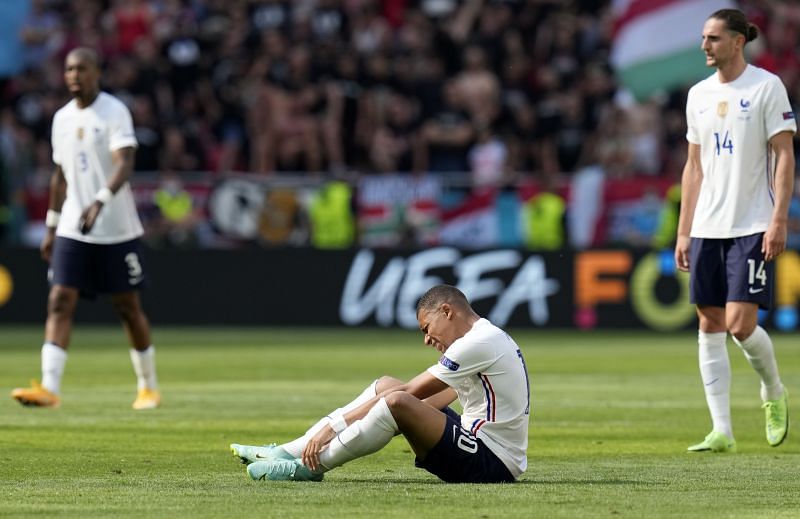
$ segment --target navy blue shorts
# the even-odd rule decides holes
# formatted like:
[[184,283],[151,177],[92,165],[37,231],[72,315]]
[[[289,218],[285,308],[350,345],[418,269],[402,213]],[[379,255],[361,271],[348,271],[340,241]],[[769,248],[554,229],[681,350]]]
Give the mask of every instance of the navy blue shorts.
[[462,428],[460,416],[449,407],[443,410],[447,417],[446,427],[441,439],[427,455],[424,460],[415,459],[415,465],[430,472],[446,482],[453,483],[495,483],[512,482],[516,480],[500,459],[480,440]]
[[56,237],[54,244],[48,276],[51,285],[63,285],[78,289],[82,298],[96,298],[98,293],[120,293],[139,289],[145,286],[146,279],[141,257],[141,247],[138,239],[116,244],[91,244],[63,237]]
[[771,306],[774,274],[774,262],[765,262],[762,250],[763,232],[747,236],[725,239],[714,239],[692,238],[690,248],[690,299],[693,304],[724,307],[727,302],[747,302],[756,304],[763,309],[767,309]]

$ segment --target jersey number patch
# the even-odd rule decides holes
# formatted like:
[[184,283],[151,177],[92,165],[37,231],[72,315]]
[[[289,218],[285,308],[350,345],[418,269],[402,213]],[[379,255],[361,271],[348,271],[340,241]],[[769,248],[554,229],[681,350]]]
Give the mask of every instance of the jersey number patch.
[[[752,259],[748,259],[748,284],[752,286],[756,284],[756,280],[760,281],[761,287],[766,286],[767,280],[767,274],[764,268],[765,264],[763,260],[759,261],[757,268],[756,265],[756,260]],[[752,289],[750,293],[753,293]]]
[[720,134],[717,132],[714,133],[716,141],[716,153],[719,157],[719,155],[726,150],[731,154],[733,153],[733,142],[729,138],[729,134],[727,130],[724,135],[720,141]]
[[457,437],[456,443],[459,448],[464,451],[468,453],[473,454],[478,451],[478,445],[476,441],[471,437],[465,434],[458,429],[460,429],[457,425],[453,425],[453,435]]

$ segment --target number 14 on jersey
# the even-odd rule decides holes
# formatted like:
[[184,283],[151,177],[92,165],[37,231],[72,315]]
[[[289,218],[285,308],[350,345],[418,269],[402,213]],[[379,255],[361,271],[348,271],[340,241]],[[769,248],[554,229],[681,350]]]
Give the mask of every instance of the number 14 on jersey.
[[733,144],[729,137],[728,131],[726,131],[724,135],[720,141],[720,133],[716,132],[714,133],[716,141],[716,154],[719,155],[724,151],[722,150],[728,150],[729,154],[733,154]]

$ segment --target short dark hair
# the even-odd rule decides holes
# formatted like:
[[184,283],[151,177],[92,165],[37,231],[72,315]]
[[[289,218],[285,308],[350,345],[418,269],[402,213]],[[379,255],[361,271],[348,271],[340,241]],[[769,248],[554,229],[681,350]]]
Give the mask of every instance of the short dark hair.
[[749,42],[756,39],[759,34],[758,27],[747,20],[746,16],[741,10],[735,9],[720,9],[714,13],[709,17],[725,22],[726,28],[730,31],[736,32],[745,36],[745,41]]
[[460,290],[453,286],[443,284],[437,285],[429,289],[419,300],[417,304],[417,315],[421,310],[430,311],[438,308],[441,304],[446,303],[460,306],[468,308],[470,305],[465,295]]

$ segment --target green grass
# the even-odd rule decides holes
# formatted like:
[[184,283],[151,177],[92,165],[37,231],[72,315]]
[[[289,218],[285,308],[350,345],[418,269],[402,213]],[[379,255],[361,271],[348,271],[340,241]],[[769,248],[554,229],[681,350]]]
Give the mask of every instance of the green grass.
[[[436,353],[422,345],[420,333],[384,330],[167,328],[155,330],[164,405],[153,412],[132,412],[134,385],[125,339],[119,329],[77,327],[64,381],[63,407],[56,410],[23,408],[7,397],[0,398],[0,516],[141,517],[439,517],[456,514],[460,517],[798,517],[800,513],[800,442],[792,434],[781,448],[770,448],[764,439],[757,378],[733,345],[729,347],[734,372],[732,398],[739,455],[688,455],[684,449],[708,433],[709,422],[697,370],[694,334],[511,331],[525,352],[532,381],[533,413],[530,431],[529,470],[515,485],[446,485],[413,465],[410,449],[402,438],[395,439],[385,450],[331,472],[322,483],[252,482],[227,450],[230,442],[251,443],[292,440],[321,415],[348,400],[379,374],[410,378],[436,360]],[[0,328],[0,390],[6,393],[38,375],[41,328]],[[800,342],[796,335],[774,335],[784,381],[800,399]]]

